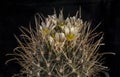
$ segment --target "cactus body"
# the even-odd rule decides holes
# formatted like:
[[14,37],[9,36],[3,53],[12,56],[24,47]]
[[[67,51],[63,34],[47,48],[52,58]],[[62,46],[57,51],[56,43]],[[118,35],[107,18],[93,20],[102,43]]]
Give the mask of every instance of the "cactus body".
[[21,77],[25,75],[25,77],[97,77],[98,73],[105,69],[107,67],[102,66],[102,64],[100,61],[101,55],[98,51],[102,41],[103,37],[101,32],[97,33],[93,31],[95,31],[95,29],[91,29],[90,26],[91,24],[88,22],[83,22],[83,20],[76,15],[76,16],[64,18],[62,11],[61,11],[58,17],[57,14],[51,15],[50,15],[46,18],[42,18],[38,13],[35,17],[35,25],[36,23],[35,29],[34,29],[30,27],[29,29],[22,27],[20,29],[22,33],[21,37],[22,39],[22,41],[16,37],[17,40],[19,44],[19,46],[14,49],[14,56],[15,56],[14,60],[18,60],[16,61],[21,65],[22,69],[18,77]]

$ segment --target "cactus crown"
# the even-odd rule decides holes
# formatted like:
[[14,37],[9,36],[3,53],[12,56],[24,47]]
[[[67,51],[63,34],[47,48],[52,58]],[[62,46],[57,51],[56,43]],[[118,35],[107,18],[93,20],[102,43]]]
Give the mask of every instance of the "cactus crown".
[[72,17],[70,17],[64,18],[63,13],[61,10],[58,16],[57,15],[57,14],[50,15],[49,14],[47,18],[43,18],[38,14],[36,14],[35,19],[35,25],[36,23],[35,29],[29,27],[29,29],[22,27],[20,29],[22,33],[21,35],[22,41],[15,36],[19,44],[19,46],[14,49],[14,54],[13,54],[15,58],[9,60],[7,61],[13,60],[17,60],[17,62],[21,65],[22,69],[20,73],[20,74],[14,76],[25,77],[23,76],[28,77],[98,77],[98,73],[105,69],[107,67],[102,66],[102,62],[101,64],[100,59],[102,56],[98,51],[99,47],[103,44],[101,42],[103,38],[103,33],[100,32],[98,33],[95,32],[95,29],[91,29],[90,26],[91,25],[90,22],[83,22],[83,20],[79,17],[77,12],[76,15]]

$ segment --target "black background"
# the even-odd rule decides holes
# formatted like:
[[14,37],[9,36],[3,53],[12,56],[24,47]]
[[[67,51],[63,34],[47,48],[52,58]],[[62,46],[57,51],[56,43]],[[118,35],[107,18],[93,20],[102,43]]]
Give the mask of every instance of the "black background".
[[107,66],[110,68],[109,72],[111,77],[120,77],[120,64],[119,60],[120,52],[120,31],[119,33],[120,27],[120,0],[12,0],[14,1],[6,0],[3,1],[0,1],[0,77],[11,77],[12,74],[19,72],[20,66],[17,64],[13,62],[8,63],[8,65],[5,65],[5,61],[11,57],[9,57],[4,56],[8,53],[12,53],[14,48],[17,46],[17,42],[14,37],[14,33],[15,34],[19,36],[20,34],[19,27],[22,26],[28,27],[29,22],[34,20],[34,14],[38,12],[44,14],[42,15],[46,16],[53,13],[53,9],[55,8],[58,13],[59,11],[59,10],[63,8],[64,12],[65,17],[66,16],[69,14],[72,16],[75,15],[76,11],[80,9],[79,8],[81,5],[82,13],[82,19],[84,20],[88,20],[88,21],[92,20],[92,25],[93,27],[97,25],[100,21],[101,23],[101,24],[97,31],[103,31],[104,33],[104,38],[105,46],[101,47],[101,50],[104,52],[115,52],[116,54],[116,56],[110,55],[106,55],[105,64],[103,64]]

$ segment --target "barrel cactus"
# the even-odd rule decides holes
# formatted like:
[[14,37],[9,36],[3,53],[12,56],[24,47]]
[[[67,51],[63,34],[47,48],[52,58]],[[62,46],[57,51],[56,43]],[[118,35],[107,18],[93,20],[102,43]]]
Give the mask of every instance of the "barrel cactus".
[[102,60],[101,59],[102,55],[103,54],[98,52],[101,45],[103,45],[102,41],[103,37],[103,33],[101,32],[96,33],[95,31],[97,27],[93,29],[89,26],[91,26],[91,23],[86,21],[83,21],[80,16],[78,12],[77,12],[75,16],[69,17],[64,18],[63,12],[61,10],[58,16],[55,12],[53,15],[48,15],[48,17],[43,17],[38,14],[35,15],[35,26],[33,29],[30,25],[29,29],[24,27],[21,27],[20,29],[22,33],[20,39],[16,36],[15,36],[19,44],[19,46],[14,49],[14,54],[11,54],[15,57],[14,58],[7,61],[8,62],[15,59],[22,68],[19,74],[14,75],[14,77],[98,77],[100,72],[105,70],[108,67],[103,66]]

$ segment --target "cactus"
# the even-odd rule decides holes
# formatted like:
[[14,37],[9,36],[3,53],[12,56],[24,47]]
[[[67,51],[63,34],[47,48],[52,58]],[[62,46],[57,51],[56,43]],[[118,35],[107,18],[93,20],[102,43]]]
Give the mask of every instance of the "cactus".
[[13,76],[16,77],[98,77],[100,72],[106,70],[107,67],[103,66],[102,60],[101,59],[102,55],[103,54],[98,52],[101,45],[103,45],[102,41],[103,37],[103,33],[102,32],[96,33],[95,31],[97,27],[93,29],[90,28],[91,23],[86,21],[82,22],[84,21],[78,16],[78,11],[75,16],[64,18],[63,13],[61,10],[58,16],[55,12],[53,15],[47,15],[49,16],[45,18],[41,16],[38,14],[35,15],[35,28],[32,28],[30,25],[29,29],[24,27],[21,27],[20,29],[22,33],[21,36],[22,40],[15,36],[19,44],[19,46],[14,49],[14,54],[10,54],[14,56],[14,58],[7,61],[8,62],[12,60],[14,60],[18,62],[18,64],[20,64],[22,68],[20,74],[17,74]]

